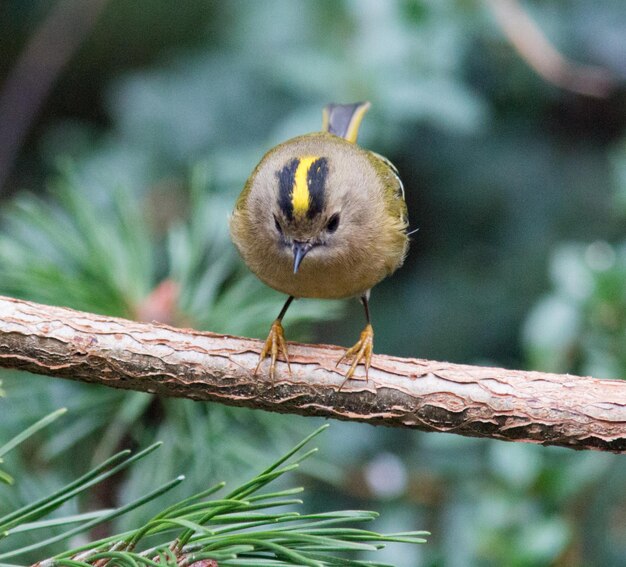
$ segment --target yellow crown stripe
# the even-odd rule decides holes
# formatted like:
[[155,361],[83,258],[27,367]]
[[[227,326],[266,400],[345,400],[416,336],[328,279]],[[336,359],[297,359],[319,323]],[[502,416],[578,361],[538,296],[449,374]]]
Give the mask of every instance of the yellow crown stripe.
[[292,203],[294,216],[299,217],[305,216],[308,211],[310,204],[310,196],[308,184],[308,173],[311,166],[318,158],[317,156],[302,156],[300,160],[294,176],[294,182],[292,194]]

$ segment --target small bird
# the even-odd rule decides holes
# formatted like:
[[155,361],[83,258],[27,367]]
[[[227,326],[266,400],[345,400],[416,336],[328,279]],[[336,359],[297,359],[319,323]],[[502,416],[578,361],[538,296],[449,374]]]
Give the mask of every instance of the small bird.
[[358,296],[365,308],[366,325],[357,342],[336,362],[351,361],[343,383],[352,378],[359,363],[363,363],[367,380],[372,356],[374,335],[369,312],[370,289],[402,265],[408,249],[408,219],[403,186],[394,165],[384,157],[357,146],[356,141],[362,118],[371,105],[367,102],[352,104],[329,104],[323,110],[323,131],[299,136],[278,145],[267,152],[249,177],[236,203],[230,222],[231,237],[247,266],[267,285],[289,296],[272,326],[259,358],[255,374],[266,357],[271,357],[269,376],[274,379],[278,354],[282,355],[291,371],[282,320],[294,298],[315,298],[334,299]]

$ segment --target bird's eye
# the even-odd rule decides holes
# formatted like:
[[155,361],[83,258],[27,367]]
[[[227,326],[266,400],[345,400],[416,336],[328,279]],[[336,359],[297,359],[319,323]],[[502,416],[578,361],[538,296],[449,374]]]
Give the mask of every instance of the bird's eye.
[[334,233],[337,230],[339,223],[340,218],[339,213],[334,213],[330,218],[326,226],[326,230],[330,233]]
[[283,233],[282,227],[281,226],[276,216],[274,216],[274,220],[276,229],[281,236]]

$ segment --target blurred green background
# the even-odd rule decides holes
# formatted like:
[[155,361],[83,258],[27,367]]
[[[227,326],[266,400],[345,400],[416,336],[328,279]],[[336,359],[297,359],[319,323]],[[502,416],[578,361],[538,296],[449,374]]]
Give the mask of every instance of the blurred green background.
[[[522,8],[562,54],[579,64],[596,65],[610,73],[601,96],[587,96],[539,77],[505,36],[488,3],[456,0],[241,1],[3,0],[0,4],[0,292],[53,304],[204,329],[264,337],[284,298],[259,284],[240,263],[228,238],[225,219],[244,181],[265,151],[283,139],[321,128],[321,108],[328,102],[372,101],[372,107],[363,124],[359,143],[389,157],[398,167],[405,184],[412,226],[418,229],[405,267],[374,290],[371,303],[379,353],[618,378],[626,377],[626,4],[621,0],[523,2]],[[626,466],[618,456],[335,423],[323,439],[319,458],[305,467],[313,508],[367,508],[381,511],[380,530],[428,529],[434,533],[425,547],[390,546],[385,559],[397,566],[626,566]],[[3,371],[0,375],[7,397],[0,401],[0,440],[51,410],[67,405],[70,411],[61,428],[8,461],[13,470],[24,470],[18,487],[0,492],[3,508],[47,491],[122,446],[144,446],[157,437],[166,443],[158,467],[143,464],[84,506],[120,503],[174,473],[189,476],[177,497],[218,480],[242,478],[315,426],[314,420],[149,397]],[[359,304],[301,301],[285,319],[288,337],[352,345],[363,323]],[[139,521],[147,512],[139,511],[122,522]]]

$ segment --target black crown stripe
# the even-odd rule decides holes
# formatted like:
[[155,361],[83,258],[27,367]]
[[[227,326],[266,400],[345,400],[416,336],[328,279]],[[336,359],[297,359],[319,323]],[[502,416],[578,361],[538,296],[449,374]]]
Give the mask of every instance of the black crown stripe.
[[312,218],[321,213],[324,207],[325,199],[325,186],[329,168],[327,158],[322,157],[314,161],[309,168],[307,175],[307,181],[309,192],[309,207],[307,213],[307,217]]
[[290,220],[293,219],[293,209],[292,196],[295,179],[295,173],[300,162],[299,158],[295,158],[281,169],[277,174],[279,185],[278,203],[286,218]]

